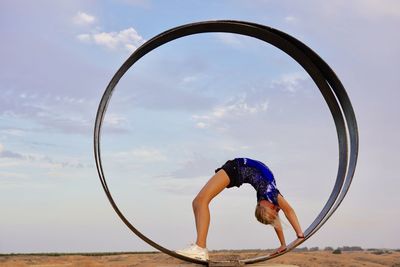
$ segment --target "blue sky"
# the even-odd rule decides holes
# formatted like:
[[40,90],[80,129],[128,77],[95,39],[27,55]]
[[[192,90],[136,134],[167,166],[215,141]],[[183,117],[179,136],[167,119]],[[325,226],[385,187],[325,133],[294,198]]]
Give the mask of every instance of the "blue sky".
[[[136,48],[157,34],[179,25],[202,20],[221,19],[245,20],[268,25],[286,32],[306,43],[332,67],[341,79],[353,103],[360,129],[360,154],[354,182],[341,207],[319,232],[304,244],[308,246],[353,246],[398,248],[397,227],[400,222],[398,187],[399,112],[398,97],[400,46],[400,4],[395,0],[311,1],[174,1],[121,0],[112,1],[1,1],[0,6],[0,33],[2,37],[0,70],[0,252],[132,251],[153,249],[128,231],[108,203],[97,176],[93,159],[92,134],[97,106],[108,82],[122,63]],[[289,57],[275,48],[254,39],[230,34],[202,34],[176,40],[148,54],[130,69],[118,85],[107,112],[102,139],[102,154],[108,183],[118,204],[135,226],[159,243],[175,250],[193,241],[195,228],[191,210],[191,201],[216,168],[231,158],[244,156],[264,161],[274,171],[279,189],[296,210],[304,229],[310,224],[324,204],[333,186],[337,165],[337,143],[333,121],[320,93],[303,69]],[[279,245],[273,230],[258,223],[253,216],[255,192],[249,185],[225,191],[211,204],[212,220],[208,245],[210,249],[235,248],[271,248]],[[288,223],[285,230],[288,241],[295,237]]]

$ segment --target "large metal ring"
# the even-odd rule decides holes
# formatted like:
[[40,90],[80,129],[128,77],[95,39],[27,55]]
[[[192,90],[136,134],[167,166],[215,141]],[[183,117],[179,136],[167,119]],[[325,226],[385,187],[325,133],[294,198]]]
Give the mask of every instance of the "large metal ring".
[[273,45],[286,53],[299,63],[311,77],[321,92],[329,108],[334,120],[338,137],[339,153],[339,161],[336,181],[328,200],[319,214],[305,231],[305,238],[301,240],[295,240],[289,244],[286,251],[277,255],[269,255],[241,260],[235,263],[244,264],[249,264],[264,261],[284,254],[293,249],[309,238],[326,222],[339,206],[347,193],[354,175],[358,154],[358,132],[356,118],[350,101],[344,87],[334,72],[317,54],[304,44],[290,35],[270,27],[245,21],[216,20],[218,21],[207,21],[188,24],[171,29],[156,36],[142,45],[126,60],[113,77],[105,90],[98,108],[94,131],[94,151],[97,171],[105,192],[114,210],[125,224],[139,237],[153,247],[171,256],[190,262],[208,265],[208,262],[189,258],[178,254],[162,246],[145,236],[127,220],[114,201],[108,188],[102,166],[100,148],[100,138],[101,128],[107,107],[114,89],[121,78],[133,64],[149,52],[162,45],[179,38],[195,34],[213,32],[218,32],[238,34],[253,37]]

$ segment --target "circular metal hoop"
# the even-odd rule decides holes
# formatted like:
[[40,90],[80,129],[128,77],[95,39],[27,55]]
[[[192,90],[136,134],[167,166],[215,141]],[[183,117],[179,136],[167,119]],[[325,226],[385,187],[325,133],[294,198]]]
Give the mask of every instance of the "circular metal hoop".
[[[335,183],[329,198],[321,211],[304,233],[306,238],[299,240],[295,240],[289,244],[285,252],[272,256],[268,255],[259,257],[240,260],[238,264],[251,264],[271,259],[281,255],[293,249],[312,236],[330,217],[340,205],[349,189],[354,174],[357,161],[359,144],[357,124],[353,108],[344,87],[334,72],[317,54],[304,44],[290,35],[275,29],[263,25],[242,21],[220,20],[216,21],[207,21],[188,24],[171,29],[156,36],[139,47],[123,64],[116,73],[108,85],[103,95],[97,111],[94,132],[94,151],[97,171],[105,192],[114,210],[125,224],[139,237],[153,247],[171,256],[187,261],[200,264],[208,265],[208,262],[189,258],[178,254],[158,244],[144,235],[127,220],[113,199],[107,184],[101,161],[100,144],[101,128],[107,107],[117,83],[134,63],[151,51],[162,45],[179,38],[200,33],[218,32],[238,34],[255,38],[268,43],[278,48],[290,56],[302,66],[314,81],[326,101],[334,120],[338,137],[339,153],[339,159],[338,170]],[[230,262],[221,262],[228,264]]]

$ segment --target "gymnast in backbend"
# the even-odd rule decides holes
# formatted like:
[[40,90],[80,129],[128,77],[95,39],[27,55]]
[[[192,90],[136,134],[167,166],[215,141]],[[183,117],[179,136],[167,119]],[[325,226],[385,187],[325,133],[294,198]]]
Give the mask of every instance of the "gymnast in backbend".
[[206,242],[210,221],[209,202],[224,189],[236,186],[239,187],[244,183],[248,183],[252,185],[257,193],[257,203],[255,211],[255,215],[258,221],[264,224],[268,224],[273,226],[281,245],[274,253],[280,253],[286,250],[286,243],[278,213],[281,209],[292,226],[298,238],[305,238],[294,210],[284,198],[276,187],[276,183],[273,175],[269,168],[263,163],[259,161],[246,158],[236,158],[226,162],[223,166],[215,170],[215,175],[208,181],[195,198],[192,203],[196,223],[197,237],[196,243],[185,249],[175,251],[179,254],[202,260],[209,260],[208,251],[206,247]]

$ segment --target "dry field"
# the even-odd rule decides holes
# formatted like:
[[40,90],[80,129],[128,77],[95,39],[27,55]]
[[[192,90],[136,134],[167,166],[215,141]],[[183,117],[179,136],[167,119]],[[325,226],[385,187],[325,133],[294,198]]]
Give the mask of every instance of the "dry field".
[[[151,267],[155,266],[162,267],[176,266],[187,267],[191,266],[195,267],[200,265],[186,263],[161,253],[123,253],[107,255],[98,254],[74,255],[63,254],[45,255],[0,255],[0,266],[8,267],[31,266],[39,267],[40,266],[52,267],[71,266],[95,267],[96,266],[136,266]],[[342,252],[342,254],[332,254],[332,252],[320,251],[314,252],[292,252],[263,264],[258,266],[285,266],[283,265],[307,267],[322,266],[332,267],[341,266],[356,267],[360,266],[369,267],[380,267],[384,266],[395,267],[400,267],[400,252],[388,252],[381,254],[366,251],[354,252]],[[265,253],[260,254],[240,251],[228,252],[214,252],[210,254],[211,260],[221,260],[236,259],[252,257],[259,255],[265,255]]]

